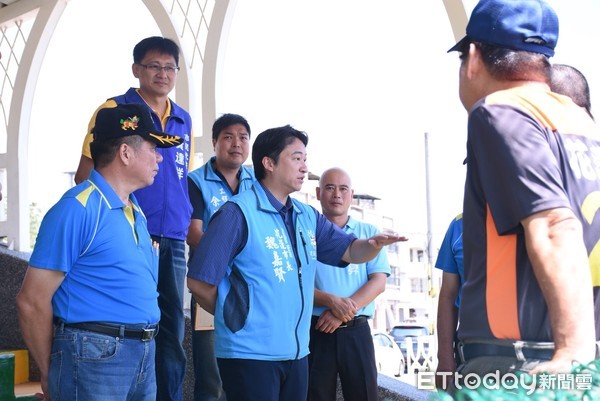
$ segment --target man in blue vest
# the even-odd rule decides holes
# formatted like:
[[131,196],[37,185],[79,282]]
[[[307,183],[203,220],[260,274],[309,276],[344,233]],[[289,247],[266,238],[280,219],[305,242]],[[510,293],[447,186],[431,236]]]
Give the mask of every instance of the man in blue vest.
[[[161,37],[150,37],[142,40],[134,47],[132,73],[139,81],[139,88],[130,88],[125,94],[111,98],[101,105],[91,119],[89,129],[93,128],[98,110],[124,103],[139,103],[147,106],[156,129],[180,136],[184,140],[180,146],[158,150],[164,159],[153,184],[135,193],[148,222],[148,229],[154,241],[160,244],[159,274],[158,279],[159,305],[161,312],[160,331],[156,339],[157,401],[182,401],[186,359],[183,347],[184,329],[183,299],[186,267],[185,252],[185,242],[191,214],[191,207],[188,196],[187,179],[188,170],[191,166],[193,151],[191,116],[168,97],[175,86],[179,69],[179,47],[173,40]],[[92,135],[88,132],[83,145],[81,158],[74,182],[79,183],[87,179],[92,166],[89,149]]]
[[[352,234],[346,234],[313,208],[289,197],[291,193],[300,190],[308,172],[306,161],[307,135],[289,126],[265,130],[255,140],[252,153],[256,181],[250,189],[233,197],[215,213],[189,264],[188,285],[199,305],[215,316],[215,353],[228,401],[260,400],[265,401],[306,401],[308,385],[308,357],[309,329],[313,304],[316,261],[342,267],[350,263],[362,263],[375,257],[384,246],[405,239],[399,235],[378,234],[366,239],[358,239]],[[343,321],[354,319],[354,313],[347,313]]]
[[[224,114],[215,121],[212,127],[212,139],[215,155],[206,164],[188,174],[188,184],[190,200],[193,208],[192,217],[188,231],[187,242],[190,247],[190,257],[200,241],[212,215],[231,197],[250,188],[254,180],[254,174],[251,168],[243,166],[249,155],[251,130],[246,118],[236,114]],[[224,401],[225,397],[214,353],[214,324],[213,317],[197,305],[192,296],[190,308],[192,320],[192,355],[194,370],[194,401]]]

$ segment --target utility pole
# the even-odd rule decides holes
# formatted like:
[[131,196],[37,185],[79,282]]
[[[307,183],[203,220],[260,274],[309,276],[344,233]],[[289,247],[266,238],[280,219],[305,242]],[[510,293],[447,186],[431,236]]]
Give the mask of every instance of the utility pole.
[[429,132],[424,132],[425,148],[425,169],[426,201],[427,239],[427,268],[428,290],[429,299],[431,303],[431,313],[430,317],[431,321],[430,329],[430,333],[434,334],[435,326],[433,322],[437,321],[437,308],[435,302],[436,295],[436,290],[433,285],[433,278],[432,276],[433,262],[432,229],[431,208],[431,192],[430,173],[429,140]]
[[[427,261],[429,268],[433,265],[432,238],[431,206],[430,174],[429,142],[429,133],[425,131],[424,135],[425,143],[425,173],[426,195],[426,209],[427,231]],[[429,271],[429,280],[431,286],[431,274]]]

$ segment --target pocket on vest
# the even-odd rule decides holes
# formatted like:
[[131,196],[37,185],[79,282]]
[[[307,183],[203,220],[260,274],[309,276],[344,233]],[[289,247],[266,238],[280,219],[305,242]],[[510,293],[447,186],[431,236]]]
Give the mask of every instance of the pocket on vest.
[[226,297],[223,308],[223,316],[225,325],[234,333],[238,331],[244,327],[249,311],[249,294],[248,285],[243,278],[236,266],[232,266],[232,273],[229,278],[230,282],[230,289]]

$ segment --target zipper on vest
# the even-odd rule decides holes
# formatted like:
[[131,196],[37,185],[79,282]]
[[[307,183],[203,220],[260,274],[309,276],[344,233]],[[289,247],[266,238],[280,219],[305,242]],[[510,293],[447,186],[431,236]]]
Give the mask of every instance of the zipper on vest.
[[305,240],[301,229],[299,227],[299,234],[301,238],[302,243],[305,257],[307,265],[309,264],[308,256],[306,246],[307,244]]
[[[301,312],[296,326],[295,335],[297,346],[297,351],[295,359],[298,359],[299,355],[300,347],[298,335],[298,328],[304,313],[304,309],[305,307],[303,290],[302,273],[302,266],[298,252],[298,247],[296,246],[295,248],[297,264],[298,264],[298,277],[299,285],[301,300]],[[307,263],[308,265],[308,259],[306,251],[306,243],[302,231],[300,227],[298,227],[298,231],[302,242],[303,248]]]

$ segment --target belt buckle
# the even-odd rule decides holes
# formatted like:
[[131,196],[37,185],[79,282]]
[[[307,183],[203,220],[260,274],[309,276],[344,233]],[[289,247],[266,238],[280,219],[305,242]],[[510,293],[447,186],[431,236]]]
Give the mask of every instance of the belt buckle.
[[516,357],[518,361],[522,362],[526,360],[523,350],[525,343],[522,341],[518,341],[518,340],[513,343],[514,352]]
[[348,326],[347,322],[341,322],[343,323],[339,325],[338,328],[344,328],[348,327]]
[[141,339],[141,341],[147,342],[145,341],[150,341],[154,338],[154,334],[156,330],[157,329],[143,329],[143,333]]
[[462,342],[458,342],[457,347],[458,354],[461,361],[464,364],[466,361],[464,353],[464,348],[465,344]]

